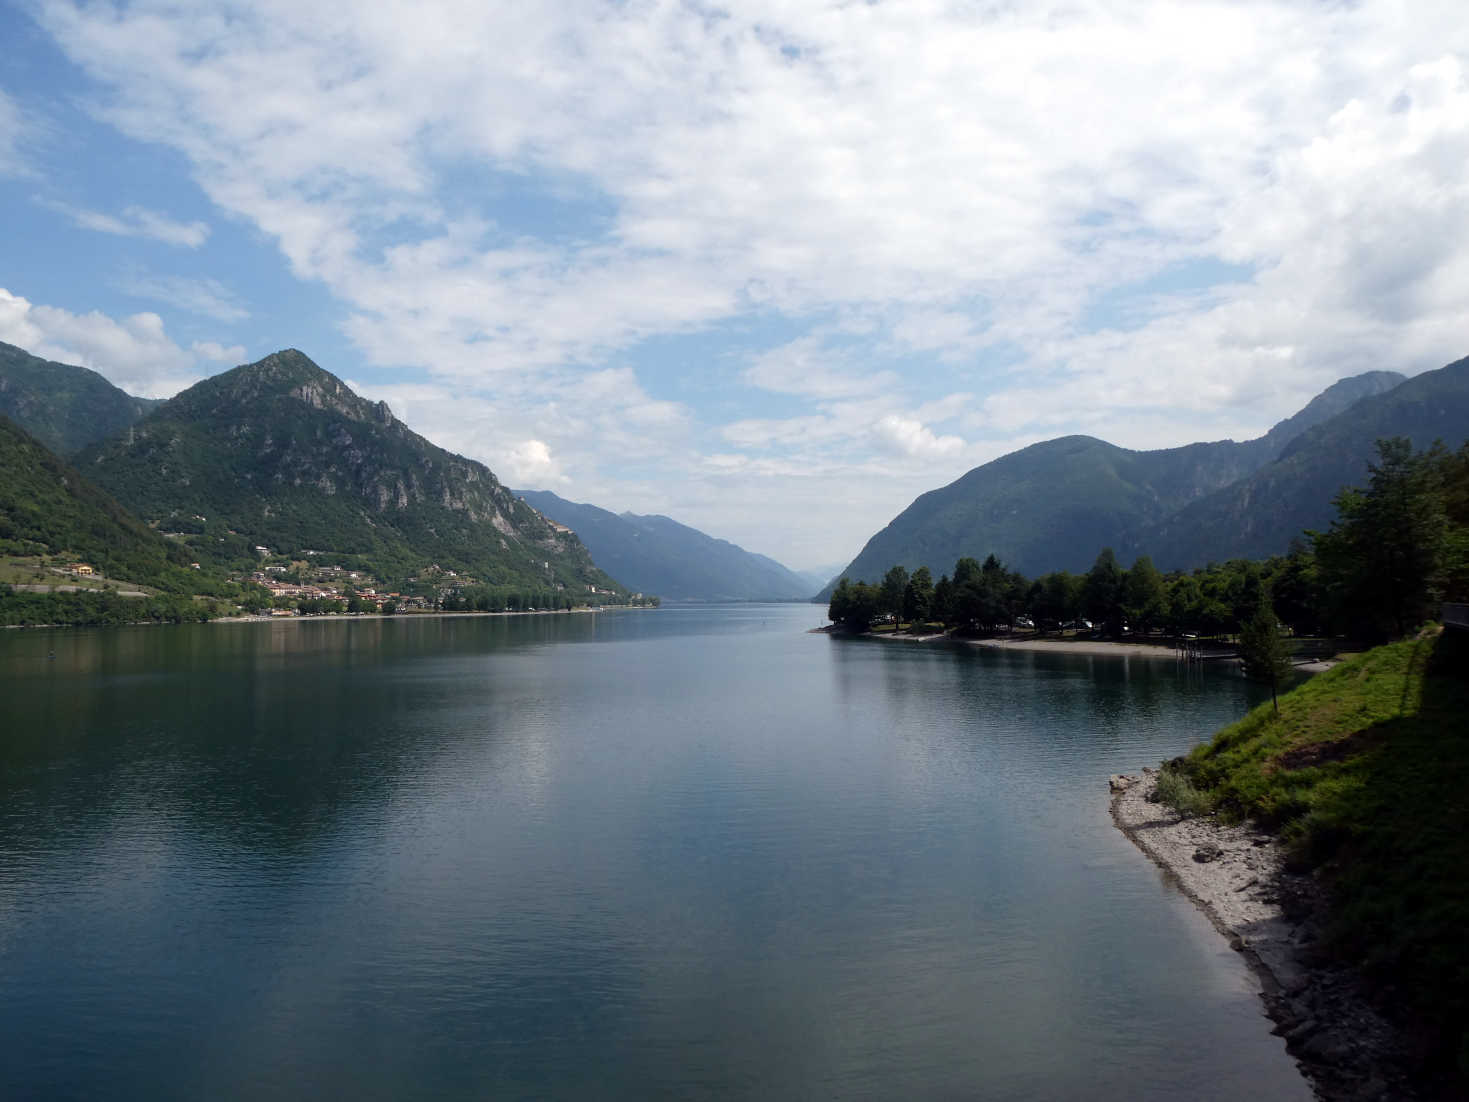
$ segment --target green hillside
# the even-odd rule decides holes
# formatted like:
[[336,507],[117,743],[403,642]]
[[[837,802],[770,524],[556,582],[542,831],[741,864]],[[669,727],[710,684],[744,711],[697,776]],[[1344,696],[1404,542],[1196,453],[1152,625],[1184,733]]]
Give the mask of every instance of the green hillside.
[[0,414],[10,418],[51,451],[67,457],[86,445],[100,440],[133,425],[160,402],[130,396],[95,372],[85,368],[44,360],[12,345],[0,342]]
[[0,416],[0,554],[12,556],[59,556],[83,561],[109,576],[176,593],[192,593],[198,589],[198,573],[188,569],[189,559],[186,551],[159,536],[9,420]]
[[921,496],[868,542],[843,573],[853,580],[876,582],[894,563],[911,570],[922,564],[949,563],[966,556],[982,559],[991,553],[1028,575],[1086,568],[1099,547],[1131,548],[1139,530],[1158,525],[1196,501],[1236,483],[1275,459],[1305,430],[1337,416],[1362,399],[1396,387],[1403,377],[1391,372],[1371,372],[1338,382],[1265,436],[1243,443],[1220,441],[1152,451],[1130,451],[1091,437],[1073,436],[1042,442],[974,469],[947,486]]
[[195,384],[119,435],[81,452],[77,466],[151,525],[183,536],[198,558],[237,564],[253,560],[257,544],[288,557],[311,551],[365,566],[384,580],[403,579],[435,563],[489,585],[551,589],[614,596],[627,592],[597,567],[577,537],[559,530],[504,488],[486,466],[440,449],[399,422],[384,403],[370,403],[298,351],[288,350]]
[[1201,795],[1202,805],[1234,818],[1247,817],[1283,834],[1299,866],[1314,871],[1331,889],[1329,950],[1339,958],[1362,967],[1425,1043],[1427,1063],[1446,1075],[1455,1064],[1464,1085],[1469,1079],[1469,838],[1469,632],[1437,630],[1367,652],[1337,666],[1281,698],[1278,716],[1265,704],[1164,771],[1185,778]]

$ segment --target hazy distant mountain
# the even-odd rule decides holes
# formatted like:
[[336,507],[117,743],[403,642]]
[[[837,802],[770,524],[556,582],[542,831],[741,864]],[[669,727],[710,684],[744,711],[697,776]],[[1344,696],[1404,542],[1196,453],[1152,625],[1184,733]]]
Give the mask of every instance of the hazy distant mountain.
[[1170,517],[1138,531],[1126,546],[1134,553],[1149,553],[1161,569],[1188,568],[1236,557],[1258,558],[1283,552],[1304,529],[1324,530],[1335,516],[1331,501],[1344,487],[1366,485],[1369,462],[1376,458],[1375,441],[1382,437],[1405,436],[1420,450],[1439,440],[1455,449],[1469,437],[1469,362],[1468,358],[1420,375],[1383,394],[1364,398],[1342,413],[1295,436],[1277,459],[1249,476],[1190,505]]
[[371,561],[387,577],[399,577],[435,563],[492,584],[550,587],[559,584],[581,595],[592,585],[619,593],[622,588],[596,566],[577,537],[560,531],[510,493],[484,465],[440,449],[399,422],[384,403],[371,404],[297,350],[287,350],[198,383],[165,403],[135,425],[77,455],[78,468],[144,519],[164,529],[203,534],[195,546],[223,557],[247,554],[257,544],[286,554],[309,549],[350,553]]
[[519,491],[526,501],[550,519],[573,529],[581,538],[598,564],[634,590],[657,594],[666,601],[771,600],[806,599],[817,588],[776,561],[659,515],[616,514],[596,506],[570,502],[548,491]]
[[893,563],[948,572],[959,557],[995,554],[1012,567],[1032,576],[1057,569],[1086,570],[1102,546],[1133,547],[1139,532],[1162,523],[1190,505],[1239,482],[1277,459],[1303,432],[1403,383],[1403,376],[1392,372],[1372,372],[1336,382],[1299,412],[1254,441],[1201,443],[1154,451],[1131,451],[1088,436],[1071,436],[1040,443],[977,467],[946,487],[922,495],[869,542],[843,573],[854,580],[877,581]]
[[130,396],[97,373],[86,368],[44,360],[14,346],[0,342],[0,414],[4,414],[52,452],[68,457],[84,446],[107,437],[135,423],[161,402]]
[[793,571],[803,580],[808,583],[811,593],[815,593],[837,579],[843,567],[843,563],[833,563],[828,565],[810,569]]

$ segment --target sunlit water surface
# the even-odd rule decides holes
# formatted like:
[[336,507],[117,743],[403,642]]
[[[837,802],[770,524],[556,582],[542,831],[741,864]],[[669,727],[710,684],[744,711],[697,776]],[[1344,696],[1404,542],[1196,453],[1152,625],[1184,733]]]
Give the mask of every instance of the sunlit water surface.
[[1109,823],[1105,778],[1178,753],[1248,709],[1253,692],[1237,678],[1186,672],[1170,662],[1001,653],[808,635],[821,616],[806,605],[553,616],[297,622],[0,634],[0,1098],[453,1098],[1308,1099],[1236,955]]

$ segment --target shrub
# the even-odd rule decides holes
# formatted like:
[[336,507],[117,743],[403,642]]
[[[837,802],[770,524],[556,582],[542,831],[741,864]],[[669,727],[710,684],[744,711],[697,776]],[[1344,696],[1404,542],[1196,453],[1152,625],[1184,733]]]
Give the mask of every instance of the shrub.
[[1212,810],[1212,802],[1209,796],[1196,788],[1188,775],[1172,761],[1163,765],[1156,784],[1156,794],[1159,801],[1174,810],[1181,816],[1187,818],[1209,814]]

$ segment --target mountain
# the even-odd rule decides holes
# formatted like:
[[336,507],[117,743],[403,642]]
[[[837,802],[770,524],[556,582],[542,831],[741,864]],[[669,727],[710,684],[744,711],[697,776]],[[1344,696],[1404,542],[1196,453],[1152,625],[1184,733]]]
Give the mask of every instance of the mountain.
[[0,411],[47,448],[59,455],[70,456],[86,445],[103,439],[137,422],[162,402],[130,396],[97,373],[82,367],[44,360],[12,345],[0,342]]
[[38,555],[75,557],[110,577],[141,583],[178,593],[195,592],[201,579],[190,567],[186,552],[145,525],[9,419],[0,415],[0,553],[25,556]]
[[834,563],[829,565],[808,569],[794,571],[808,586],[808,591],[813,593],[836,581],[843,567],[843,563]]
[[370,403],[297,350],[286,350],[195,384],[114,437],[81,451],[77,467],[146,521],[169,531],[190,533],[197,554],[227,559],[253,558],[255,544],[286,555],[312,550],[354,559],[385,579],[402,579],[435,563],[488,584],[623,593],[624,589],[596,567],[578,537],[559,530],[508,491],[484,465],[440,449],[399,422],[384,403]]
[[519,491],[520,495],[546,517],[577,532],[597,562],[628,586],[673,601],[766,600],[800,600],[809,597],[816,587],[774,560],[659,515],[616,514],[595,506],[567,501],[548,491]]
[[891,565],[900,564],[911,570],[925,564],[936,572],[948,571],[959,557],[996,554],[1009,566],[1032,576],[1060,569],[1085,570],[1103,546],[1132,547],[1139,531],[1162,523],[1188,506],[1242,480],[1279,458],[1303,432],[1343,415],[1360,402],[1401,385],[1404,377],[1394,372],[1371,372],[1336,382],[1299,412],[1255,440],[1200,443],[1153,451],[1131,451],[1088,436],[1073,436],[1042,442],[973,469],[946,487],[924,494],[871,539],[843,573],[854,580],[877,581]]
[[1376,458],[1375,441],[1383,437],[1407,436],[1418,450],[1440,440],[1455,449],[1469,437],[1469,357],[1434,371],[1423,373],[1385,393],[1365,398],[1336,416],[1295,436],[1271,464],[1139,531],[1123,545],[1132,553],[1149,553],[1161,569],[1190,568],[1233,558],[1260,558],[1282,553],[1304,529],[1325,530],[1335,514],[1331,501],[1344,487],[1366,485],[1369,463]]

